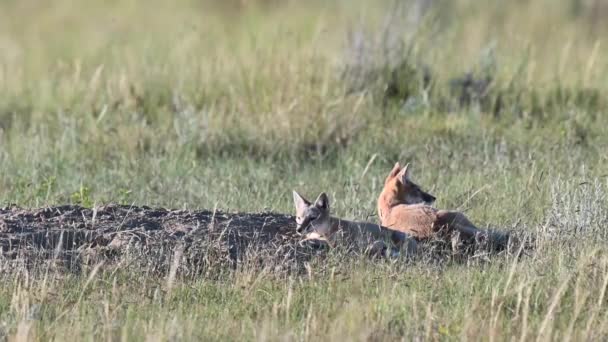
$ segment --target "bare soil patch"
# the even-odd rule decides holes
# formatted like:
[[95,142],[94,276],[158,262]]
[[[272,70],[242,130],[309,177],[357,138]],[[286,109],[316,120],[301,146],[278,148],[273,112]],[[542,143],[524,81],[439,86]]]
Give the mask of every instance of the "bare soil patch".
[[29,267],[48,264],[78,271],[82,266],[102,263],[146,266],[152,272],[166,272],[171,266],[171,260],[176,256],[180,256],[180,268],[190,273],[211,272],[219,268],[236,268],[246,260],[248,265],[258,262],[279,267],[290,267],[290,262],[304,259],[312,253],[298,246],[299,237],[295,234],[295,221],[292,216],[273,213],[226,213],[222,212],[158,209],[111,204],[93,209],[72,205],[68,205],[38,209],[26,209],[15,207],[0,208],[0,259],[4,268],[16,265]]

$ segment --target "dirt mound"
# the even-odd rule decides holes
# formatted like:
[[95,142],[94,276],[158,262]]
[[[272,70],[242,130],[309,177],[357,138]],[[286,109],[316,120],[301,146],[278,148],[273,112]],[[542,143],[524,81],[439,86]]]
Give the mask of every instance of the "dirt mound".
[[[24,209],[17,207],[0,208],[0,272],[18,268],[41,270],[45,272],[52,268],[62,271],[78,272],[99,265],[135,272],[166,274],[178,265],[180,274],[187,276],[203,275],[212,278],[234,269],[264,268],[274,272],[301,273],[306,272],[306,262],[323,254],[324,250],[298,244],[300,238],[295,231],[295,220],[292,216],[273,213],[226,213],[222,212],[157,209],[110,204],[92,209],[69,205],[37,209]],[[468,249],[459,254],[454,254],[448,241],[436,240],[418,246],[419,259],[434,262],[487,258],[488,253],[475,254],[475,249]],[[358,250],[346,248],[341,256],[345,257]],[[513,246],[513,251],[520,253],[518,246]]]
[[247,213],[231,214],[222,212],[156,209],[112,204],[93,209],[70,205],[36,209],[24,209],[17,207],[0,208],[0,258],[2,269],[16,264],[28,266],[45,265],[50,261],[73,270],[78,270],[84,265],[100,263],[137,264],[155,272],[166,272],[171,266],[171,261],[176,255],[183,261],[179,267],[190,273],[211,272],[216,269],[237,267],[246,259],[248,264],[255,263],[275,264],[279,267],[288,267],[287,260],[295,260],[310,254],[297,245],[298,237],[295,233],[295,220],[291,216],[273,213]]

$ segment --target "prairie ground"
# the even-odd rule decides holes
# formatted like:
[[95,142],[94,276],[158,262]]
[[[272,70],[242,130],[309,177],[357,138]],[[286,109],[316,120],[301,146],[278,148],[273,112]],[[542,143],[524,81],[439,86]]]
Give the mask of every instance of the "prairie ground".
[[[608,105],[607,6],[599,0],[475,1],[462,0],[360,1],[110,1],[19,1],[0,3],[0,207],[0,282],[0,339],[11,340],[600,340],[608,338],[608,229]],[[437,197],[436,207],[462,210],[478,225],[534,236],[534,249],[517,258],[507,253],[471,259],[374,260],[337,251],[307,256],[293,267],[279,267],[297,239],[288,228],[261,249],[248,249],[237,266],[227,258],[231,245],[211,245],[184,250],[180,243],[194,226],[213,232],[214,213],[230,228],[230,216],[248,233],[262,228],[267,217],[291,228],[292,188],[312,198],[322,191],[329,193],[333,214],[347,219],[377,222],[375,202],[388,172],[396,161],[411,163],[414,180]],[[69,241],[116,244],[91,257],[70,258]],[[163,237],[144,251],[131,246],[151,236]],[[92,231],[88,236],[56,233],[74,228]],[[170,222],[173,230],[146,229]],[[192,237],[189,247],[202,241]]]

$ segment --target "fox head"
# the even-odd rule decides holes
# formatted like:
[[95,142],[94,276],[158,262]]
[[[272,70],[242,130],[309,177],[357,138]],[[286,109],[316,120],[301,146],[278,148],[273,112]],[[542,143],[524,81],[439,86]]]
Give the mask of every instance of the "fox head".
[[307,200],[295,191],[293,191],[293,196],[296,213],[297,233],[302,234],[306,234],[315,231],[320,234],[323,235],[329,231],[329,222],[330,214],[329,201],[328,197],[325,193],[321,193],[313,204]]
[[399,204],[416,204],[421,203],[432,204],[436,199],[436,197],[423,191],[420,186],[410,180],[410,173],[408,169],[409,164],[402,168],[397,162],[385,180],[385,183],[383,191],[379,199],[379,202],[384,201],[386,205]]

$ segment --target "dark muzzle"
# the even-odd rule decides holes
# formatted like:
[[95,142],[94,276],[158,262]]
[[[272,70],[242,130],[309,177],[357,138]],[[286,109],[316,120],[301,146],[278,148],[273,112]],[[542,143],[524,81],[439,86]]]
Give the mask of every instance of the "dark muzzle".
[[433,204],[431,203],[435,202],[436,198],[435,196],[423,192],[423,193],[422,197],[424,202],[428,204]]
[[305,219],[301,224],[297,224],[296,228],[296,232],[299,234],[304,234],[309,232],[311,225],[311,220]]

